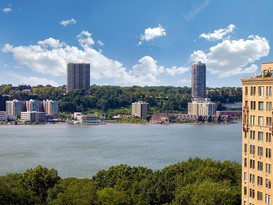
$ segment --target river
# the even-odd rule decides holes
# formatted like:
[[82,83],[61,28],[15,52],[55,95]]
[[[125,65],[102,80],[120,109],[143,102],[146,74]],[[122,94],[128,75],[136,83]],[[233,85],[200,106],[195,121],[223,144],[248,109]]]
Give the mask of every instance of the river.
[[186,124],[156,125],[150,124],[146,125],[130,124],[108,124],[96,126],[57,124],[17,126],[11,125],[0,125],[0,176],[10,172],[22,172],[29,168],[33,168],[38,165],[44,166],[57,169],[61,177],[92,177],[99,169],[106,169],[113,165],[126,164],[133,166],[144,166],[154,169],[160,169],[164,167],[181,161],[186,160],[190,157],[211,158],[217,160],[229,160],[241,162],[241,122],[233,124],[210,125],[204,124]]

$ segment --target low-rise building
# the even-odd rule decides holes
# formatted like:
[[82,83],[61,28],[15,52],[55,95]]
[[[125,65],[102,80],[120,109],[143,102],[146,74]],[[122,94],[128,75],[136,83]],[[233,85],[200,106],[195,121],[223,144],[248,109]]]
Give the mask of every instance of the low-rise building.
[[45,112],[44,112],[29,111],[25,112],[21,112],[21,120],[27,122],[44,122],[45,120]]
[[8,113],[4,111],[0,111],[0,121],[7,121],[8,119]]
[[191,115],[216,115],[217,105],[216,103],[211,102],[209,98],[204,98],[201,102],[201,100],[190,102],[188,104],[188,114]]

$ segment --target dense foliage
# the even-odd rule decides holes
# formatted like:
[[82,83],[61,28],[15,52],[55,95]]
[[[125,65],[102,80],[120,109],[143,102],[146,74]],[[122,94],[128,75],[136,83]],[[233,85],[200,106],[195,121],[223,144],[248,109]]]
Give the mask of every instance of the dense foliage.
[[91,179],[86,179],[68,178],[62,179],[57,175],[57,171],[53,169],[49,169],[39,166],[34,169],[30,169],[21,174],[10,174],[0,177],[0,204],[49,204],[54,205],[69,204],[110,205],[115,204],[119,205],[136,204],[143,205],[150,204],[157,205],[164,204],[177,205],[181,204],[186,205],[237,205],[241,204],[241,166],[237,163],[228,161],[222,162],[209,159],[204,160],[196,158],[184,162],[178,163],[156,171],[143,167],[131,167],[127,165],[120,165],[111,167],[107,170],[101,170]]
[[[14,89],[9,85],[2,85],[0,88],[0,94],[7,94],[11,95],[13,99],[24,100],[34,99],[41,100],[47,99],[56,100],[59,102],[59,106],[60,112],[72,113],[77,111],[82,112],[97,112],[101,114],[106,114],[110,119],[113,115],[122,114],[126,115],[131,113],[130,107],[132,102],[141,101],[149,102],[151,109],[151,113],[157,113],[161,112],[174,113],[178,112],[187,113],[187,105],[191,98],[191,88],[187,87],[157,86],[147,86],[143,87],[137,86],[128,87],[112,86],[104,86],[92,85],[89,90],[88,94],[82,90],[75,90],[66,94],[65,86],[61,87],[43,86],[32,87],[31,91],[27,92],[18,88]],[[221,103],[226,103],[241,102],[241,88],[227,88],[207,88],[208,95],[213,101],[218,103],[218,109],[221,109]]]

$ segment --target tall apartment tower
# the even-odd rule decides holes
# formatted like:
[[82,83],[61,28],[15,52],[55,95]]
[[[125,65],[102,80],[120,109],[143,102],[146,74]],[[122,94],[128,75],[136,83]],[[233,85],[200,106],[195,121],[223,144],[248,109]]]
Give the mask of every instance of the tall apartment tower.
[[192,97],[193,99],[202,98],[206,98],[206,64],[203,63],[202,64],[200,60],[199,62],[192,65],[192,72],[191,76],[192,76],[191,82],[192,92]]
[[141,118],[145,117],[149,112],[149,103],[144,102],[140,101],[137,102],[133,103],[132,104],[132,114],[133,116],[137,116]]
[[88,91],[90,86],[90,64],[88,63],[68,63],[67,66],[67,91],[71,91],[75,89],[83,89]]
[[273,95],[272,97],[273,77],[273,62],[262,63],[261,75],[251,78],[247,78],[241,79],[242,83],[243,95],[242,104],[243,108],[242,129],[242,205],[249,205],[272,204],[272,195],[273,197],[272,182],[273,178],[272,167],[273,160],[272,155],[273,144],[272,143],[273,123],[272,119],[273,115],[272,109]]

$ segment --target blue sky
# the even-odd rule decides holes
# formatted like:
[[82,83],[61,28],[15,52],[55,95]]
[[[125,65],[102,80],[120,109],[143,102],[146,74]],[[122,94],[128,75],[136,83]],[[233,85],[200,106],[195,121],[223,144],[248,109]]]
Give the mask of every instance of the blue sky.
[[273,61],[272,52],[270,48],[273,42],[273,16],[271,11],[273,0],[231,0],[227,1],[221,0],[78,0],[0,0],[0,84],[6,84],[10,83],[14,85],[25,84],[35,85],[42,84],[50,84],[57,86],[66,84],[66,62],[89,62],[91,66],[91,84],[128,86],[137,85],[146,86],[157,85],[190,86],[191,70],[192,63],[199,61],[205,62],[207,66],[207,87],[241,86],[240,79],[260,73],[260,66],[262,62]]

